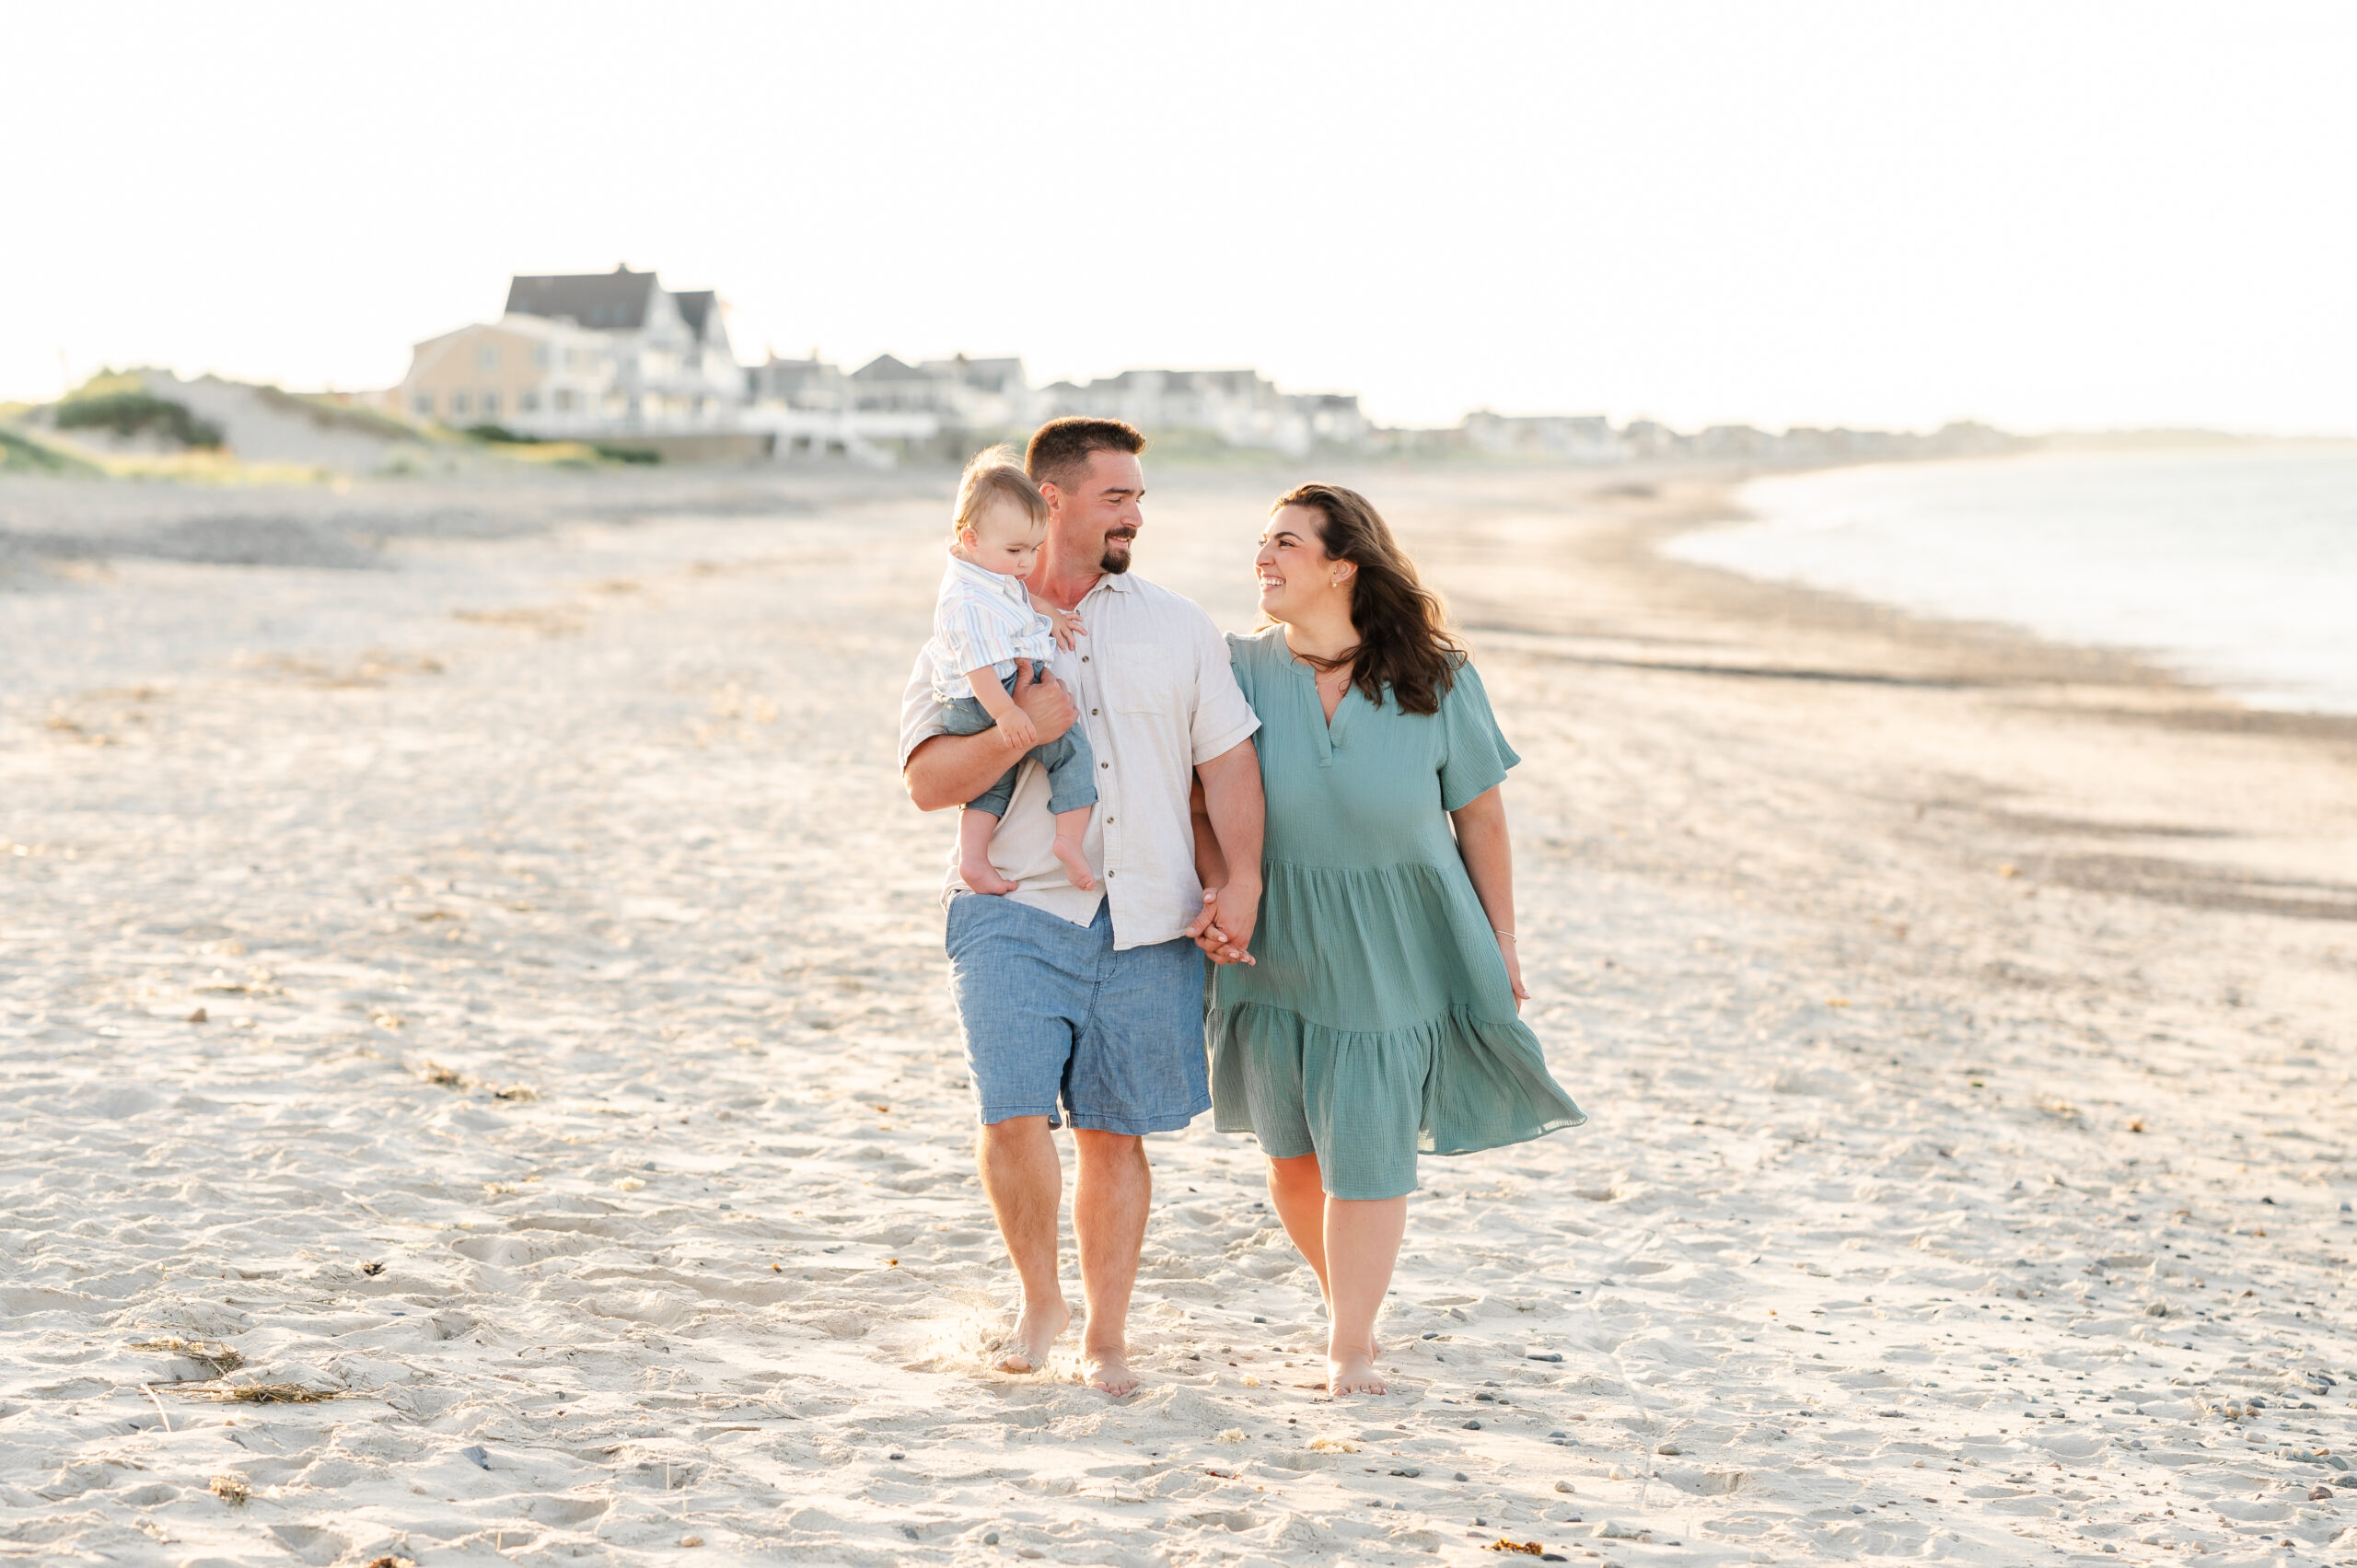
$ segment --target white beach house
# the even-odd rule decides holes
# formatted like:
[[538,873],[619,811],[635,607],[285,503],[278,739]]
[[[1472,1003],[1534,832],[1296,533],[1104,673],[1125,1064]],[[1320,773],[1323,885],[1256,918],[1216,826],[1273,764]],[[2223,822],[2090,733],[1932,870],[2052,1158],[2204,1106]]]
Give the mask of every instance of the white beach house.
[[503,317],[419,343],[398,395],[400,410],[412,417],[460,426],[492,423],[529,435],[551,436],[717,432],[731,429],[745,397],[744,378],[728,344],[720,303],[713,291],[674,292],[662,287],[656,274],[619,266],[612,273],[513,277]]

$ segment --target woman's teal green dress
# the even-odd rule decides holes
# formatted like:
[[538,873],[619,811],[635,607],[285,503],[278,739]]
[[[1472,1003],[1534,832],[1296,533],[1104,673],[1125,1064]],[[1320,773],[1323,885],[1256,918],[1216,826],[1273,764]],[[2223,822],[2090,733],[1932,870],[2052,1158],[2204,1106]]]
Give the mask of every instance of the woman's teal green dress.
[[1388,696],[1379,706],[1353,687],[1327,723],[1310,668],[1290,656],[1281,627],[1228,638],[1234,672],[1263,726],[1255,737],[1267,801],[1263,900],[1250,949],[1257,962],[1216,969],[1207,1022],[1216,1127],[1253,1133],[1271,1158],[1317,1153],[1326,1191],[1342,1199],[1386,1199],[1414,1191],[1418,1152],[1450,1155],[1523,1142],[1585,1120],[1548,1073],[1538,1040],[1519,1020],[1499,946],[1462,862],[1447,817],[1501,783],[1519,759],[1500,734],[1478,674],[1465,665],[1434,715],[1405,714]]

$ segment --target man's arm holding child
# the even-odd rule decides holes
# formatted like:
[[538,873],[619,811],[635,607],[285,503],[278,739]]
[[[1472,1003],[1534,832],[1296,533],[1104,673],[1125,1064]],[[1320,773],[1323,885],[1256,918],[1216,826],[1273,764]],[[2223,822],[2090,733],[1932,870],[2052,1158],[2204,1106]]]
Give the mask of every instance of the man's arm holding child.
[[[993,730],[968,736],[936,734],[913,746],[903,766],[904,782],[911,800],[921,810],[931,811],[961,805],[983,793],[1008,769],[1007,750],[1001,736]],[[1019,681],[1015,705],[1030,720],[1038,738],[1033,744],[1046,744],[1062,736],[1076,720],[1076,709],[1067,690],[1053,675],[1036,682],[1030,680],[1028,661],[1018,661]]]

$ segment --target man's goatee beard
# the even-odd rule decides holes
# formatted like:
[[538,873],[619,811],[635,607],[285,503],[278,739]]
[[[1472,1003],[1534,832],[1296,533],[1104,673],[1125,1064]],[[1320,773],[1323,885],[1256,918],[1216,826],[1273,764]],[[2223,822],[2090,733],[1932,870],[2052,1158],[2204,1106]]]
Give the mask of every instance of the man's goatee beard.
[[1100,571],[1115,575],[1125,574],[1131,567],[1131,553],[1125,543],[1119,546],[1109,543],[1100,563]]

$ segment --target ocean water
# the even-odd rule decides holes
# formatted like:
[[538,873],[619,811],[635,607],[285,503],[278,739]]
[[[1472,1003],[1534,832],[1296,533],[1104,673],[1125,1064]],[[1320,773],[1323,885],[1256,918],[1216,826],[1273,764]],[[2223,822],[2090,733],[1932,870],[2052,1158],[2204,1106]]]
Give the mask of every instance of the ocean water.
[[1761,479],[1744,488],[1740,500],[1755,520],[1679,536],[1667,553],[1764,578],[1831,589],[1936,616],[2007,623],[2049,639],[2132,650],[2158,665],[2268,708],[2357,713],[2357,444],[2126,453],[2049,454],[1952,462],[1880,465]]

